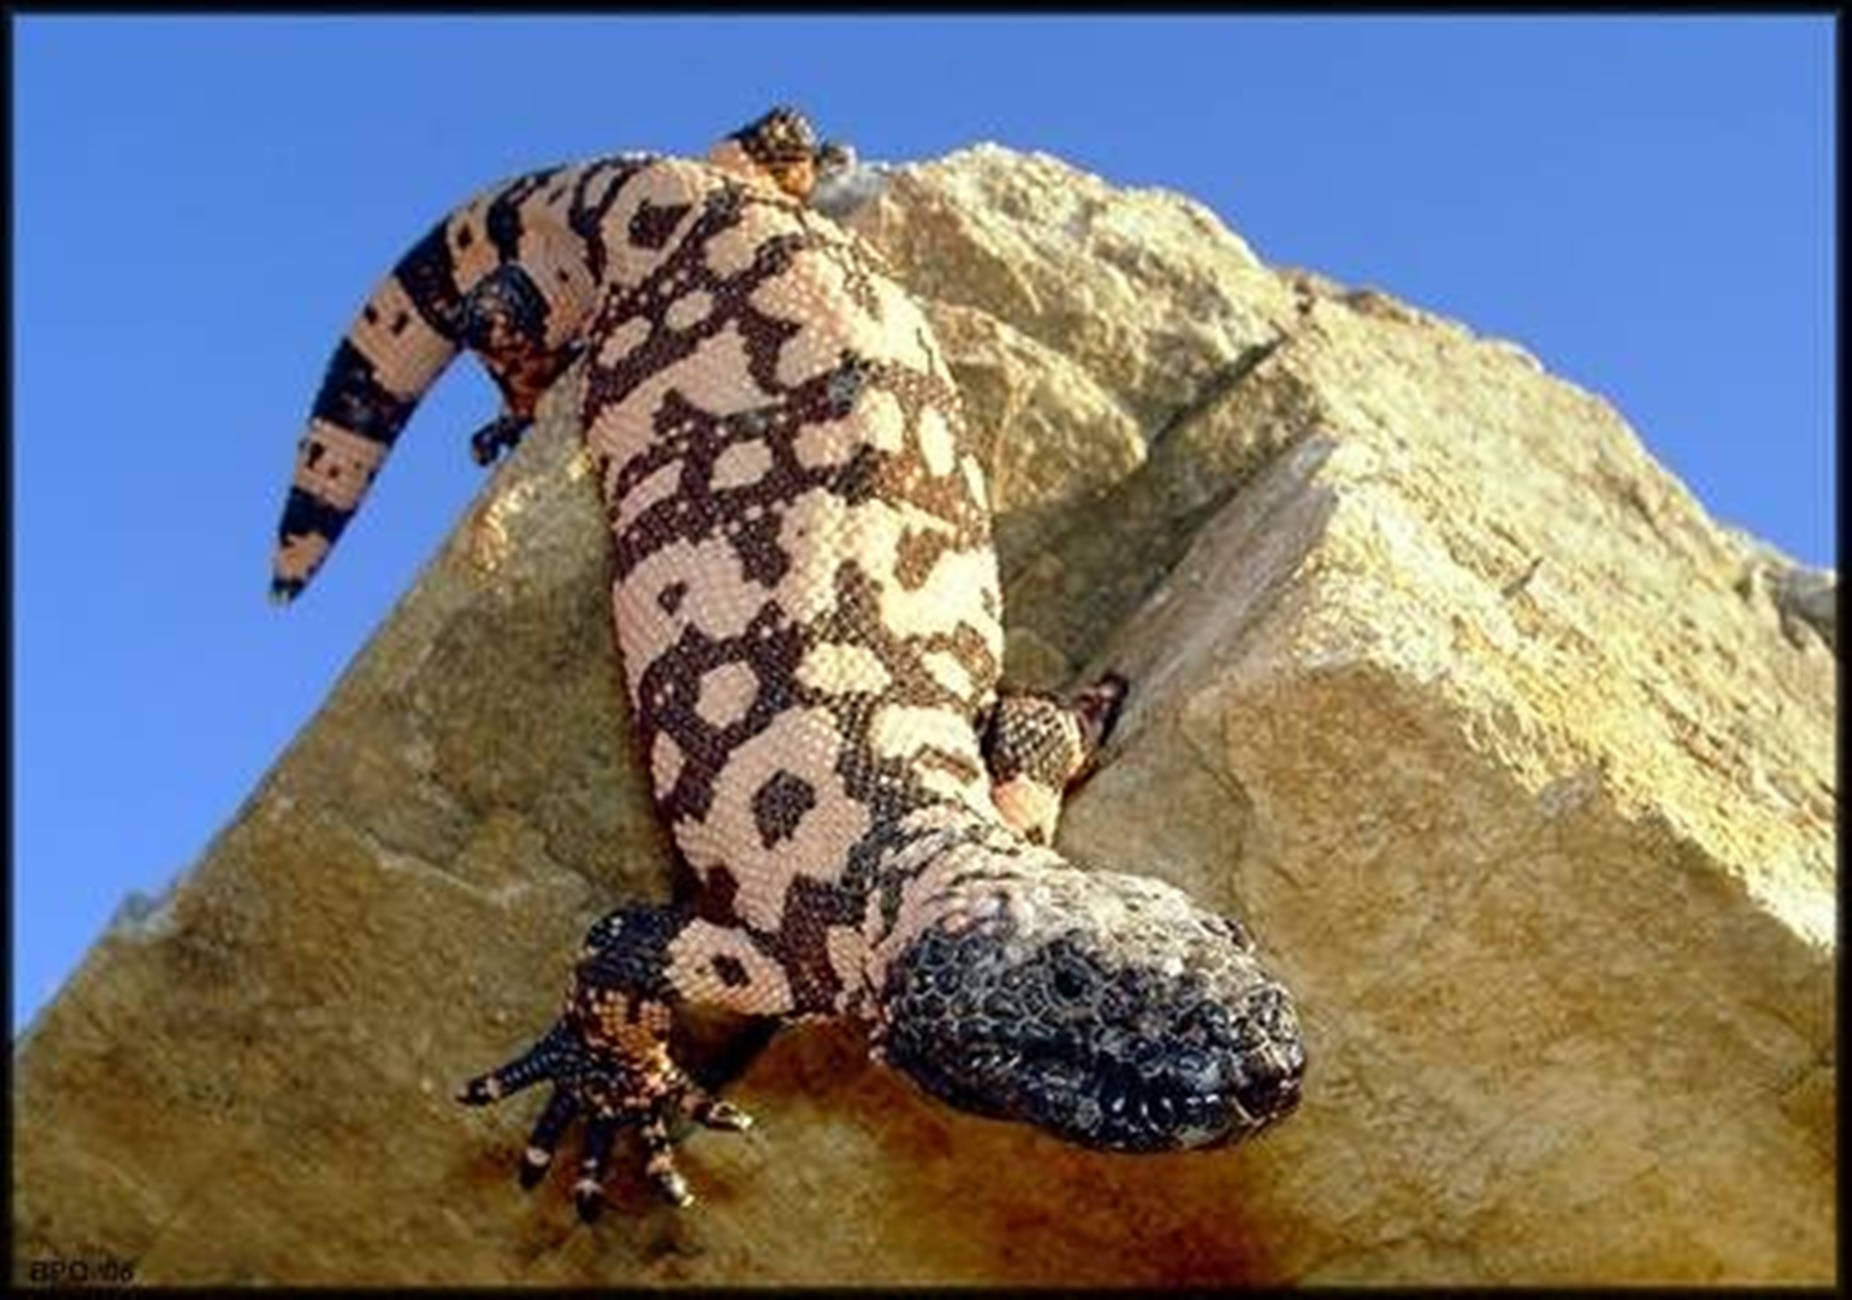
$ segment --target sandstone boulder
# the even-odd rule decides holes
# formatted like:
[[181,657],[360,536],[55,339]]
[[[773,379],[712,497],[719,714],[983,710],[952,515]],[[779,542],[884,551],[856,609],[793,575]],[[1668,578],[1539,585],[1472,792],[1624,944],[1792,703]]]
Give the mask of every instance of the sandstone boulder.
[[1136,688],[1104,767],[1072,803],[1060,842],[1077,857],[1160,875],[1248,919],[1301,1000],[1312,1059],[1301,1113],[1254,1145],[1216,1153],[1116,1158],[943,1109],[865,1059],[858,1035],[838,1026],[781,1033],[731,1088],[761,1122],[749,1136],[696,1135],[683,1163],[703,1202],[685,1213],[657,1205],[633,1172],[614,1176],[612,1213],[578,1227],[563,1181],[524,1197],[510,1172],[538,1100],[469,1112],[447,1099],[458,1079],[504,1056],[550,1016],[581,929],[620,898],[667,895],[667,866],[630,747],[606,616],[603,524],[576,449],[571,381],[272,772],[168,898],[130,908],[14,1048],[14,1270],[48,1256],[132,1259],[138,1280],[186,1283],[1344,1283],[1828,1282],[1835,1268],[1835,690],[1830,583],[1712,520],[1603,400],[1551,375],[1520,347],[1313,273],[1269,269],[1197,203],[1158,191],[1120,191],[1051,158],[985,146],[884,174],[849,216],[933,311],[994,471],[1014,676],[1047,683],[1116,665]]

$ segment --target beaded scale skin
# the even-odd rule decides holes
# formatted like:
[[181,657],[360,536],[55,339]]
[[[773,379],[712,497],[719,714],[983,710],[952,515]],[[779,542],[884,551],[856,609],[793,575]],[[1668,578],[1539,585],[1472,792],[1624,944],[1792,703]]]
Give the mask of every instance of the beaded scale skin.
[[538,396],[578,354],[587,357],[581,426],[614,537],[613,621],[656,806],[697,886],[685,902],[623,906],[594,924],[579,951],[560,1019],[525,1052],[465,1085],[458,1099],[484,1105],[540,1081],[553,1084],[519,1168],[524,1185],[538,1183],[574,1120],[585,1122],[575,1198],[584,1218],[597,1214],[616,1133],[637,1126],[649,1179],[673,1202],[692,1199],[674,1160],[670,1129],[683,1115],[714,1129],[744,1128],[746,1115],[696,1086],[669,1055],[675,1006],[693,1002],[776,1019],[850,1016],[867,1026],[872,1052],[948,1104],[1034,1124],[1084,1146],[1137,1152],[1214,1145],[1249,1136],[1296,1106],[1305,1055],[1290,995],[1262,969],[1247,931],[1155,878],[1075,867],[1050,847],[1063,791],[1085,774],[1118,714],[1128,683],[1112,674],[1070,698],[1000,690],[1001,602],[983,469],[968,442],[958,394],[928,322],[873,249],[806,205],[819,175],[848,157],[782,107],[723,139],[704,161],[631,154],[516,177],[452,212],[398,262],[338,347],[314,406],[281,524],[272,594],[292,600],[322,563],[419,398],[460,349],[476,350],[502,389],[507,409],[471,439],[483,464],[522,436]]

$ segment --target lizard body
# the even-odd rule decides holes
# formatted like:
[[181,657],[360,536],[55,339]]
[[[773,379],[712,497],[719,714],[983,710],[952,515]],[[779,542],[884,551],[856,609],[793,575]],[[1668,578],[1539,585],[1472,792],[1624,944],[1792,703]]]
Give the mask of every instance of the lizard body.
[[[577,1202],[592,1217],[617,1129],[639,1126],[651,1179],[673,1201],[689,1198],[668,1138],[678,1112],[715,1128],[743,1127],[745,1116],[695,1086],[668,1055],[667,1031],[680,1002],[781,1018],[851,1016],[868,1026],[873,1053],[946,1102],[983,1114],[1032,1122],[1084,1146],[1154,1151],[1237,1140],[1295,1106],[1305,1055],[1290,997],[1260,966],[1246,931],[1150,877],[1079,869],[1049,847],[1062,789],[1083,774],[1117,712],[1126,683],[1112,676],[1072,699],[1000,692],[1001,602],[983,470],[967,439],[957,390],[927,321],[872,248],[802,202],[809,188],[779,166],[815,147],[802,118],[777,109],[699,161],[666,157],[626,168],[604,196],[588,244],[601,250],[595,293],[575,326],[587,360],[581,424],[614,539],[613,619],[655,804],[699,887],[686,902],[620,907],[587,933],[559,1021],[525,1053],[466,1085],[459,1098],[482,1105],[539,1081],[555,1085],[523,1156],[522,1181],[537,1182],[569,1124],[585,1119]],[[775,122],[789,149],[746,147]]]

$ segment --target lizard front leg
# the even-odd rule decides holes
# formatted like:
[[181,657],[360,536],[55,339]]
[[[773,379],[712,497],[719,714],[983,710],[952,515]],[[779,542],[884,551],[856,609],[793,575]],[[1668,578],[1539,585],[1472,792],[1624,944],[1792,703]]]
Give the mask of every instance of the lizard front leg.
[[519,1182],[530,1189],[542,1179],[564,1134],[576,1118],[585,1120],[580,1170],[573,1192],[581,1219],[595,1219],[604,1201],[603,1180],[616,1136],[625,1127],[637,1125],[646,1154],[645,1174],[666,1200],[684,1206],[693,1198],[674,1162],[672,1128],[683,1115],[708,1128],[738,1131],[750,1126],[748,1115],[698,1086],[671,1057],[667,1042],[675,1004],[692,1000],[758,1015],[784,1010],[780,991],[752,978],[749,939],[696,917],[687,906],[632,905],[609,913],[588,931],[559,1020],[525,1052],[464,1085],[456,1099],[470,1105],[487,1105],[542,1081],[552,1081],[554,1093],[532,1129],[519,1170]]
[[1034,844],[1051,844],[1065,794],[1089,775],[1100,748],[1115,724],[1129,687],[1123,675],[1110,672],[1091,685],[1067,698],[1048,692],[1003,689],[979,727],[982,750],[991,781],[993,799],[1004,818]]
[[476,353],[503,396],[504,411],[471,435],[471,454],[478,465],[492,465],[503,450],[513,450],[531,426],[539,398],[584,349],[577,337],[555,347],[546,346],[548,304],[524,267],[510,262],[483,277],[466,296],[462,316],[462,342]]

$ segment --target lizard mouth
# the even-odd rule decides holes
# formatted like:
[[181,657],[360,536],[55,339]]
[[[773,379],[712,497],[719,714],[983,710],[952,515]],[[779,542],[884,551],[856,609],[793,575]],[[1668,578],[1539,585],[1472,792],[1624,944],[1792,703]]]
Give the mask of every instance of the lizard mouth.
[[1188,1041],[1134,1040],[1124,1052],[1077,1049],[1078,1044],[1044,1044],[1024,1050],[998,1044],[965,1057],[965,1079],[941,1078],[947,1093],[1003,1100],[984,1109],[1030,1121],[1070,1142],[1096,1149],[1129,1152],[1152,1152],[1220,1146],[1238,1142],[1291,1113],[1299,1103],[1305,1057],[1296,1037],[1281,1042],[1270,1039],[1219,1048]]

